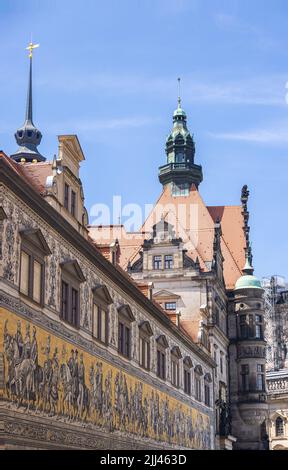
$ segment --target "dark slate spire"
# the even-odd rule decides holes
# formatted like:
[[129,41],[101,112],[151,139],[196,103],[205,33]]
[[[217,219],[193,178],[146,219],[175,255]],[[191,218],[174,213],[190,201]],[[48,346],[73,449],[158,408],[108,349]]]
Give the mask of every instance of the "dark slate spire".
[[33,122],[32,91],[32,52],[34,48],[38,47],[38,45],[33,45],[31,41],[28,47],[29,51],[29,59],[30,63],[29,72],[28,91],[27,96],[26,115],[24,124],[16,131],[15,136],[17,143],[19,147],[15,154],[11,155],[11,158],[17,162],[32,162],[34,161],[41,162],[46,160],[38,151],[37,147],[40,143],[42,138],[42,134],[35,126]]
[[195,146],[193,139],[187,127],[187,116],[181,105],[180,91],[179,90],[178,106],[173,115],[173,128],[166,141],[167,164],[159,168],[159,179],[162,184],[173,183],[179,186],[184,185],[190,188],[191,184],[194,183],[197,188],[203,178],[202,173],[202,167],[198,165],[194,164]]

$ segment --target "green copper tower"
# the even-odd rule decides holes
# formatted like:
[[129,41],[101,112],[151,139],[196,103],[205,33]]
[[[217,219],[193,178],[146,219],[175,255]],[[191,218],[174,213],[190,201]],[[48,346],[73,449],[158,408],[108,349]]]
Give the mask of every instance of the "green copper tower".
[[167,163],[159,168],[159,180],[164,185],[171,183],[179,187],[180,186],[188,188],[194,183],[197,188],[203,179],[202,170],[202,166],[194,164],[195,150],[195,143],[187,127],[187,117],[185,112],[181,106],[181,101],[180,94],[179,92],[178,102],[178,106],[173,115],[173,128],[166,141],[166,147]]

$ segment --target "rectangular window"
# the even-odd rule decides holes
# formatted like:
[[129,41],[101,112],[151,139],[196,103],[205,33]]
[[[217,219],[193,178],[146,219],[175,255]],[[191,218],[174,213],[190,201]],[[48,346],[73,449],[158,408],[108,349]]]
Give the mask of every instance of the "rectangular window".
[[253,315],[249,315],[249,337],[252,338],[255,336],[254,333],[254,326]]
[[76,194],[72,189],[71,194],[71,213],[75,218],[76,210]]
[[34,260],[33,267],[33,300],[38,303],[41,303],[41,297],[42,277],[42,265],[38,261]]
[[258,363],[257,368],[257,372],[256,389],[259,391],[264,391],[265,389],[264,372],[264,365],[260,364],[260,366]]
[[210,386],[207,384],[206,383],[204,388],[205,398],[205,404],[206,406],[210,406]]
[[191,395],[191,371],[187,369],[184,368],[184,391],[186,394]]
[[71,295],[71,305],[72,309],[71,314],[72,312],[72,318],[71,322],[74,326],[78,326],[78,291],[74,288],[72,286]]
[[94,337],[101,342],[106,344],[107,342],[107,314],[106,310],[94,303],[93,306],[93,319],[92,332]]
[[101,309],[100,317],[101,319],[101,324],[100,328],[101,334],[100,338],[103,343],[106,343],[107,339],[107,334],[106,336],[107,330],[107,312],[103,309]]
[[164,263],[165,269],[173,269],[173,256],[171,255],[165,255],[164,259]]
[[118,340],[119,352],[122,354],[124,354],[124,324],[120,322],[119,321],[118,330]]
[[262,320],[262,316],[260,315],[256,315],[255,318],[255,337],[258,339],[263,339],[263,335]]
[[140,363],[141,367],[145,368],[145,369],[149,370],[150,366],[150,342],[149,340],[145,338],[140,336]]
[[248,326],[246,320],[246,315],[241,315],[240,318],[240,334],[241,338],[247,338],[248,336]]
[[176,309],[176,302],[169,302],[165,303],[165,308],[166,310],[170,310],[175,311]]
[[174,387],[179,387],[179,362],[175,360],[172,359],[171,364],[171,379],[172,385],[176,386]]
[[165,367],[166,369],[165,358],[165,354],[163,351],[159,350],[157,350],[157,373],[158,377],[164,380],[165,380],[166,376],[166,372]]
[[124,356],[128,358],[130,358],[130,345],[131,341],[130,334],[130,328],[128,327],[123,323],[119,321],[118,328],[119,328],[118,345],[119,352]]
[[245,364],[241,366],[241,370],[242,384],[242,391],[247,392],[245,391],[249,391],[249,365]]
[[20,292],[28,296],[29,294],[29,288],[30,268],[29,270],[30,264],[30,257],[26,252],[22,251],[21,252],[21,262],[20,283]]
[[61,318],[65,321],[69,323],[79,329],[79,294],[78,290],[71,286],[69,283],[62,279],[61,290]]
[[201,380],[199,376],[195,375],[195,396],[196,400],[201,401],[202,396],[201,395]]
[[64,189],[64,206],[68,211],[69,207],[69,185],[66,183],[65,182]]
[[35,303],[41,304],[42,302],[43,267],[43,263],[37,260],[32,251],[29,255],[25,250],[21,250],[20,271],[20,292],[25,295],[32,299]]
[[61,298],[61,314],[62,318],[66,321],[69,321],[68,314],[68,292],[69,288],[68,284],[64,281],[62,281]]
[[126,325],[125,330],[125,350],[124,354],[128,359],[130,356],[130,327],[129,329]]
[[98,309],[99,311],[99,306],[94,303],[93,306],[93,316],[92,329],[92,333],[95,338],[99,339],[99,325],[98,327],[99,320]]
[[153,269],[157,270],[161,270],[162,268],[162,256],[154,256],[153,261]]

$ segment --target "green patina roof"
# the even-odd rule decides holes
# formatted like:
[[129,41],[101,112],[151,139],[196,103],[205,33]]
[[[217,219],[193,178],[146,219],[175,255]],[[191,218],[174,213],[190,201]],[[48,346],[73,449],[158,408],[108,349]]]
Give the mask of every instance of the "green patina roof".
[[179,107],[174,111],[173,116],[182,116],[186,117],[186,113],[185,112],[182,108]]
[[235,285],[235,289],[233,290],[250,288],[262,289],[261,283],[259,279],[256,276],[252,275],[242,275],[238,280]]

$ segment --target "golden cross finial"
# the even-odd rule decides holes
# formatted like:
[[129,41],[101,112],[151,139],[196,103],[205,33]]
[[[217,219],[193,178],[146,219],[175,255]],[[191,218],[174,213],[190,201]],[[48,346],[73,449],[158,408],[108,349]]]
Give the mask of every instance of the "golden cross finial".
[[32,41],[31,39],[31,41],[26,49],[27,50],[29,50],[29,58],[32,59],[33,53],[33,49],[38,48],[39,46],[39,44],[33,44]]

